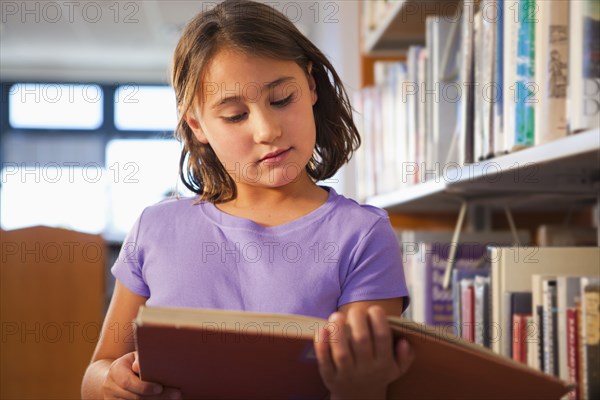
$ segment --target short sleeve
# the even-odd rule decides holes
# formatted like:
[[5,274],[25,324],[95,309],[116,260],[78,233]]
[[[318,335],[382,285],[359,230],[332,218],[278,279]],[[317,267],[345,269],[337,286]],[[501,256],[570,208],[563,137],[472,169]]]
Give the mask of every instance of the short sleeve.
[[142,269],[144,252],[140,236],[141,221],[143,216],[143,213],[136,221],[124,241],[117,259],[111,268],[111,272],[115,278],[121,282],[127,289],[141,296],[150,297],[150,290],[143,277]]
[[380,218],[357,245],[356,250],[351,259],[351,264],[342,286],[342,293],[338,302],[338,308],[347,303],[358,301],[375,300],[403,297],[403,312],[408,307],[410,299],[405,280],[399,243],[392,228],[388,218]]

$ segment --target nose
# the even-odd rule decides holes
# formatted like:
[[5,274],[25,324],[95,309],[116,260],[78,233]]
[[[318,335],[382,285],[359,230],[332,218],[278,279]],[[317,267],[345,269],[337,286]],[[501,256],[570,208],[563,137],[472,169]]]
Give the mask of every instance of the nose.
[[254,111],[254,139],[256,143],[271,143],[281,136],[282,132],[278,116],[272,111],[263,109]]

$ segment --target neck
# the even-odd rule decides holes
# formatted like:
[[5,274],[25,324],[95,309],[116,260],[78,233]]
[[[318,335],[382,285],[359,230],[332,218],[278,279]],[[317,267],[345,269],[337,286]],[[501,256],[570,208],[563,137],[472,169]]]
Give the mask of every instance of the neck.
[[237,186],[237,198],[230,203],[231,206],[241,209],[270,210],[279,208],[291,201],[306,200],[310,200],[323,195],[323,189],[317,186],[305,172],[294,181],[284,186],[273,188],[239,184]]

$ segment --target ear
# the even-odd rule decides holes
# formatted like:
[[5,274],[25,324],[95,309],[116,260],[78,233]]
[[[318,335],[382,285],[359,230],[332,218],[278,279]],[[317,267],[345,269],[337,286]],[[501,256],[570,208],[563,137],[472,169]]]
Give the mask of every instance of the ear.
[[184,119],[193,132],[198,141],[204,144],[208,144],[208,140],[204,132],[198,119],[191,110],[184,117]]
[[316,89],[316,83],[313,76],[312,75],[312,69],[313,65],[312,62],[309,62],[307,68],[307,74],[309,86],[309,88],[311,96],[311,101],[313,106],[315,105],[318,98],[317,92]]

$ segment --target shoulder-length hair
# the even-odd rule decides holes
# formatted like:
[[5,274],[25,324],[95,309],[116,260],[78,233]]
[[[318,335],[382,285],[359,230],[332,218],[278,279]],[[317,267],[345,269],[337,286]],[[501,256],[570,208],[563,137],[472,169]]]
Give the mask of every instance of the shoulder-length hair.
[[202,99],[202,84],[208,65],[218,52],[223,49],[238,51],[245,54],[295,62],[308,74],[308,64],[312,63],[311,74],[315,80],[318,99],[313,108],[316,130],[316,145],[312,156],[306,167],[307,174],[315,181],[328,179],[334,175],[342,165],[349,161],[353,153],[360,145],[360,136],[353,121],[351,105],[340,78],[327,58],[317,47],[300,32],[288,18],[278,11],[264,4],[243,0],[227,0],[209,10],[199,13],[186,26],[174,53],[171,82],[175,92],[179,118],[174,134],[176,138],[183,142],[179,171],[180,177],[186,187],[199,195],[201,200],[219,203],[235,199],[237,195],[235,183],[218,159],[210,145],[199,142],[183,117],[193,108],[196,99]]

